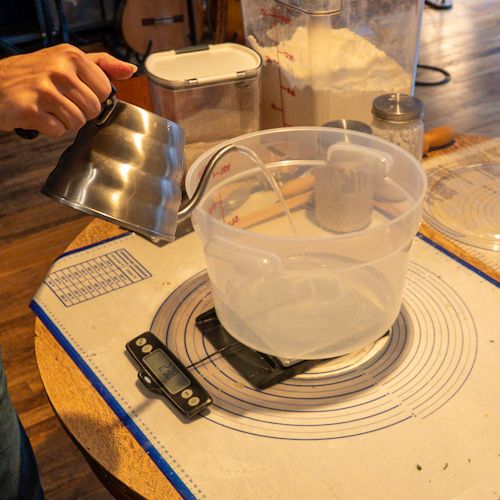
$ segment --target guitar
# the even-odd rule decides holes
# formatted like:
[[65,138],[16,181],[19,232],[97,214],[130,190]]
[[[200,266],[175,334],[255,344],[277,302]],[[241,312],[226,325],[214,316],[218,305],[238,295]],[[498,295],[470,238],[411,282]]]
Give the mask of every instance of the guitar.
[[226,24],[225,28],[226,32],[226,41],[232,41],[236,43],[245,44],[244,35],[244,29],[241,4],[240,0],[229,0],[227,3],[227,9]]
[[202,0],[126,0],[122,13],[121,24],[122,33],[126,43],[134,52],[143,56],[150,53],[181,48],[199,43],[203,35],[204,24],[203,19],[203,7]]
[[208,0],[207,9],[207,15],[209,20],[209,24],[213,28],[215,43],[231,42],[245,44],[244,35],[244,29],[241,6],[240,0]]

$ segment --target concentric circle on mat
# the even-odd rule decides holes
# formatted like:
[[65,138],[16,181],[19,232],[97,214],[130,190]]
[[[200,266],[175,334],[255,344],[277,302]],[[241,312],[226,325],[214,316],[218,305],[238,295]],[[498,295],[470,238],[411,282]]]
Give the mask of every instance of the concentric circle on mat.
[[424,216],[429,223],[449,236],[470,245],[492,250],[500,251],[500,164],[490,163],[484,163],[469,166],[441,167],[429,171],[429,186],[424,205]]
[[[453,397],[466,380],[474,364],[477,348],[476,328],[469,310],[454,290],[438,277],[413,262],[409,269],[401,312],[390,334],[363,351],[321,363],[308,372],[263,391],[252,388],[219,354],[193,368],[194,373],[212,395],[214,403],[206,417],[211,422],[242,432],[270,438],[297,440],[337,439],[376,431],[413,418],[427,418]],[[182,284],[165,300],[153,321],[151,330],[164,340],[185,365],[190,365],[215,351],[195,326],[196,317],[213,306],[207,275],[203,272]]]

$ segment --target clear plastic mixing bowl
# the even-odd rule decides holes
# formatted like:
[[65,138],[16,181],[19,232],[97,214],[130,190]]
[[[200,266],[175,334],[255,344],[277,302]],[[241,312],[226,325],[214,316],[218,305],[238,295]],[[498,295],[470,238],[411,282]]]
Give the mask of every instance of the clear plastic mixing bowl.
[[[404,150],[384,140],[362,133],[322,127],[298,127],[262,131],[235,138],[208,151],[195,161],[186,178],[186,193],[192,195],[204,168],[214,153],[227,144],[235,144],[251,149],[261,160],[265,171],[248,155],[234,150],[223,156],[214,170],[204,197],[191,216],[195,230],[203,242],[213,299],[218,317],[230,334],[246,345],[259,351],[286,358],[313,359],[337,356],[362,348],[380,337],[391,327],[400,310],[409,250],[420,223],[427,177],[420,164]],[[285,200],[289,213],[284,209],[280,196]]]

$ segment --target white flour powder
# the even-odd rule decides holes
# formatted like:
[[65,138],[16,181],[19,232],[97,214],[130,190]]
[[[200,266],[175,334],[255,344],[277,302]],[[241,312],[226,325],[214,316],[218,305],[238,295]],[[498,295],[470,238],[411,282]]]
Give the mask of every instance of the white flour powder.
[[318,16],[308,29],[302,26],[297,27],[290,38],[280,40],[278,28],[269,30],[265,36],[276,41],[275,45],[265,47],[260,45],[254,36],[248,36],[249,45],[261,55],[264,63],[262,72],[263,86],[263,120],[265,128],[287,125],[320,125],[330,120],[343,118],[360,120],[369,123],[371,119],[371,105],[373,98],[386,92],[411,92],[411,76],[393,59],[364,38],[346,28],[332,29],[327,20]]

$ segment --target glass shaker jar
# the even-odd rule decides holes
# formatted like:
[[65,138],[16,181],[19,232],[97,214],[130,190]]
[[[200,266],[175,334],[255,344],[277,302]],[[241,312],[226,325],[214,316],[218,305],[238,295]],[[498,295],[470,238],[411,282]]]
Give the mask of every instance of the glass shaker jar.
[[420,161],[422,157],[424,125],[423,124],[423,102],[418,98],[410,95],[397,93],[392,93],[379,96],[373,100],[372,107],[372,112],[373,116],[372,125],[373,134],[379,137],[390,141],[398,145],[409,152]]

